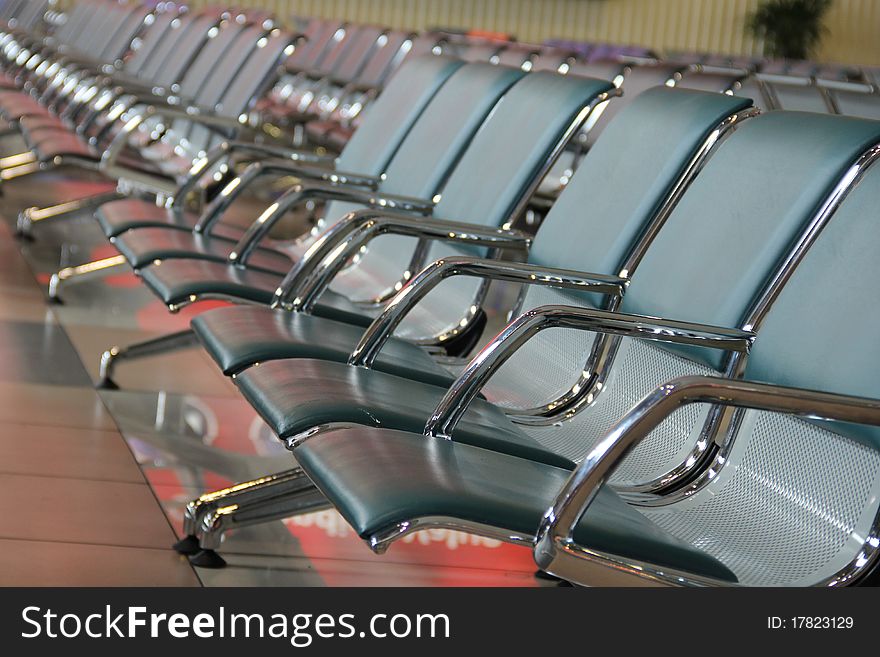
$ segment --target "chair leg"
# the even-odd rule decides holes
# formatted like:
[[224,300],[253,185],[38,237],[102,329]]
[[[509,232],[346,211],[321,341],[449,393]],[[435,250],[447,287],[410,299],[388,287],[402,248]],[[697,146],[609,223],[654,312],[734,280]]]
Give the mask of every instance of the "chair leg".
[[46,207],[30,207],[23,210],[19,213],[17,223],[17,234],[21,237],[30,238],[32,230],[34,224],[46,220],[68,217],[80,211],[93,209],[107,202],[125,197],[115,189],[108,192],[104,192]]
[[129,265],[124,256],[120,254],[112,257],[96,260],[85,264],[62,269],[51,276],[48,286],[48,296],[50,301],[54,303],[61,303],[60,292],[62,285],[72,282],[86,280],[92,277],[105,275],[114,269]]
[[46,171],[54,167],[55,163],[51,161],[47,162],[41,162],[35,161],[0,170],[0,181],[9,181],[29,175]]
[[6,169],[35,162],[37,158],[35,154],[31,151],[26,151],[16,154],[0,158],[0,169]]
[[204,494],[188,503],[184,511],[183,529],[185,536],[174,545],[174,549],[183,554],[194,555],[200,550],[197,535],[204,517],[220,508],[236,504],[244,504],[255,501],[276,497],[283,493],[295,492],[314,487],[299,467],[234,485],[230,487]]
[[226,561],[216,553],[222,541],[224,534],[229,530],[261,524],[302,514],[330,508],[332,504],[315,488],[309,488],[262,500],[220,507],[204,516],[199,531],[199,543],[202,551],[189,559],[194,566],[213,568],[223,567]]
[[97,388],[108,389],[119,389],[112,377],[114,369],[120,360],[131,360],[143,358],[194,346],[197,342],[195,335],[191,329],[187,329],[123,347],[115,346],[102,353]]

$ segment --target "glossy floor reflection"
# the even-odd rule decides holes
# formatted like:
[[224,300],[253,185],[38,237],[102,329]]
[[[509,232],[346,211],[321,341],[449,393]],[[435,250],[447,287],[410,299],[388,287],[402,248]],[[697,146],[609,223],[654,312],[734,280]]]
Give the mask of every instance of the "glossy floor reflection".
[[[0,492],[12,486],[28,494],[46,489],[36,477],[58,477],[58,488],[77,489],[65,479],[74,471],[86,481],[101,481],[129,505],[158,502],[175,532],[180,533],[183,505],[203,492],[295,466],[293,459],[199,348],[121,365],[115,377],[121,390],[95,392],[92,387],[101,351],[115,344],[123,345],[186,327],[190,317],[201,310],[198,304],[173,316],[129,273],[118,273],[67,287],[62,305],[47,306],[34,280],[43,285],[56,269],[115,254],[88,214],[38,226],[34,243],[16,243],[9,229],[19,209],[38,199],[53,201],[37,189],[49,188],[63,200],[88,192],[55,175],[43,174],[41,178],[7,185],[0,209],[7,222],[0,235],[0,286],[0,363],[0,423],[18,423],[17,433],[0,433]],[[329,510],[232,532],[221,549],[229,565],[223,570],[194,569],[203,586],[273,585],[292,586],[314,585],[399,586],[417,585],[530,586],[549,584],[537,578],[529,550],[449,530],[424,531],[405,538],[383,556],[373,555],[336,512]],[[130,535],[129,542],[117,540],[113,549],[149,551],[143,562],[146,571],[189,567],[167,549],[173,540],[172,531],[153,533],[149,526],[120,528],[122,516],[111,507],[122,500],[97,498],[78,511],[77,522],[97,536],[122,529]],[[51,526],[9,535],[6,529],[15,519],[0,521],[0,551],[26,563],[29,550],[38,556],[52,538]],[[64,443],[64,449],[32,451],[22,448],[22,440],[39,444],[47,426],[63,424],[46,414],[37,430],[28,424],[44,404],[66,410],[65,430],[52,432],[51,439]],[[122,557],[97,551],[70,552],[82,582],[104,583],[111,579],[98,564],[116,562]],[[67,583],[51,568],[43,574],[46,583]],[[26,579],[0,576],[0,584],[29,583]],[[129,487],[153,494],[139,501]],[[76,434],[79,427],[91,432],[86,441]],[[63,540],[82,540],[76,532]],[[169,583],[167,574],[155,583]],[[129,450],[118,439],[117,427]]]

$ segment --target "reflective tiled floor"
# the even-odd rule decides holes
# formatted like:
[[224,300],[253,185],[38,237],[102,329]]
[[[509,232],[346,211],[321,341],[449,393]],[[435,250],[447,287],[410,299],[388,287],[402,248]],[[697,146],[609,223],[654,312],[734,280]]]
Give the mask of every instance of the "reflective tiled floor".
[[185,327],[199,305],[173,316],[128,272],[67,287],[63,305],[47,305],[42,288],[53,270],[114,253],[87,214],[36,227],[36,242],[17,243],[11,231],[17,211],[39,199],[43,204],[84,195],[89,189],[75,184],[76,178],[44,173],[32,179],[6,184],[0,206],[0,334],[0,584],[191,585],[449,585],[534,586],[548,583],[536,578],[529,550],[444,529],[410,535],[381,557],[372,554],[335,511],[324,511],[230,533],[221,551],[229,563],[225,570],[195,569],[169,549],[181,527],[183,505],[201,492],[292,467],[295,462],[199,348],[123,365],[115,376],[121,390],[95,392],[93,385],[100,353],[110,345],[131,343]]

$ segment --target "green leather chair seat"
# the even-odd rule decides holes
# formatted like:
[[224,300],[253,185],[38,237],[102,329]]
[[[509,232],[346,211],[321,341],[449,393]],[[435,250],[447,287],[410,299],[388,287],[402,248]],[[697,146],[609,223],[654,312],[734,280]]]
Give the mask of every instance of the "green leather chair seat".
[[283,275],[248,269],[237,268],[223,263],[189,258],[191,259],[175,259],[153,264],[139,270],[139,275],[152,291],[167,305],[185,303],[195,296],[215,295],[235,297],[242,300],[265,304],[270,304],[275,289],[282,280]]
[[[126,232],[113,238],[113,244],[126,258],[133,268],[139,269],[159,260],[186,258],[215,261],[222,263],[226,261],[236,242],[243,232],[239,229],[227,226],[217,226],[211,235],[207,235],[177,230],[169,230],[164,227],[146,227]],[[284,275],[295,264],[284,253],[270,248],[259,247],[252,255],[247,266],[256,269]]]
[[113,201],[106,203],[99,207],[95,214],[96,220],[107,238],[111,238],[124,232],[135,228],[154,227],[175,228],[181,231],[191,231],[199,218],[193,213],[185,213],[183,222],[180,222],[166,209],[144,200],[133,198]]
[[[407,432],[367,427],[344,427],[323,432],[306,440],[294,452],[302,468],[364,540],[397,524],[429,517],[443,517],[498,527],[534,536],[542,517],[569,476],[568,470],[478,448],[461,442],[422,437]],[[723,563],[670,535],[620,499],[610,488],[603,487],[573,534],[580,545],[617,556],[735,583],[736,577]]]
[[[208,353],[217,363],[226,375],[232,375],[255,363],[288,358],[313,358],[344,363],[364,332],[362,327],[325,318],[277,310],[259,306],[234,306],[200,314],[190,322],[194,332]],[[372,367],[380,371],[448,388],[456,377],[437,364],[424,349],[403,340],[392,338],[386,344]]]
[[[144,282],[166,305],[175,305],[192,301],[194,297],[212,296],[217,297],[233,297],[238,300],[267,305],[271,303],[275,291],[284,275],[250,268],[240,268],[219,262],[189,258],[163,261],[141,268],[138,272]],[[356,305],[340,295],[328,290],[322,295],[321,300],[313,309],[314,315],[331,319],[365,328],[373,321],[373,317],[365,313],[364,308]]]
[[[351,367],[341,363],[304,358],[272,361],[249,368],[235,377],[235,381],[245,397],[281,439],[288,438],[323,424],[343,422],[385,427],[418,433],[423,431],[426,420],[446,391],[443,387],[421,383],[374,370]],[[573,468],[571,461],[548,450],[513,424],[500,409],[482,400],[474,400],[456,430],[456,440],[563,468]]]

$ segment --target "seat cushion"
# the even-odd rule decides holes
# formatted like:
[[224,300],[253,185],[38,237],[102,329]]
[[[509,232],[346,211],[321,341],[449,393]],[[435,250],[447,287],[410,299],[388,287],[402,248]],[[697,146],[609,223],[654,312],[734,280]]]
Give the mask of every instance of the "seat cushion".
[[[570,475],[570,471],[461,443],[386,429],[350,427],[329,429],[304,441],[294,452],[302,468],[364,540],[404,522],[433,517],[448,518],[493,526],[527,535],[535,535],[543,516]],[[721,562],[667,533],[624,502],[607,486],[601,489],[573,533],[579,544],[603,553],[735,583],[737,577]]]
[[189,232],[199,219],[194,213],[185,213],[182,222],[168,210],[148,201],[139,199],[122,199],[106,203],[99,207],[95,214],[96,219],[104,233],[108,237],[112,237],[133,228],[150,227],[155,226],[180,229]]
[[[278,310],[257,306],[233,306],[208,311],[197,316],[190,322],[195,334],[226,375],[232,375],[255,363],[281,359],[305,357],[345,363],[365,330],[361,327],[316,316]],[[456,377],[435,362],[425,350],[406,341],[392,338],[384,346],[373,366],[377,370],[415,380],[449,387]]]
[[[279,437],[287,438],[326,423],[348,422],[421,433],[428,419],[446,391],[445,387],[422,383],[381,372],[330,361],[302,358],[270,361],[248,369],[237,375],[234,380],[243,394]],[[572,462],[545,448],[514,425],[499,408],[478,398],[471,405],[456,430],[457,440],[565,468],[573,467]]]
[[[155,294],[167,305],[176,305],[189,301],[193,297],[228,297],[268,305],[273,299],[275,291],[283,279],[283,275],[260,270],[239,268],[219,262],[189,258],[167,260],[147,265],[139,270],[139,275]],[[365,327],[369,326],[376,313],[369,314],[368,309],[354,304],[340,295],[327,290],[313,310],[314,315]]]
[[139,275],[152,291],[167,305],[176,305],[192,300],[192,297],[230,297],[267,305],[272,301],[275,290],[282,280],[283,276],[264,272],[240,268],[214,261],[193,259],[172,259],[146,266],[139,270]]
[[[139,269],[157,260],[188,258],[208,260],[219,262],[226,261],[235,244],[242,235],[241,228],[217,225],[211,235],[207,235],[170,229],[166,227],[146,227],[133,229],[112,238],[113,244],[127,259],[133,268]],[[264,271],[282,274],[286,273],[293,264],[287,256],[279,252],[266,248],[257,248],[248,260],[248,267]]]

